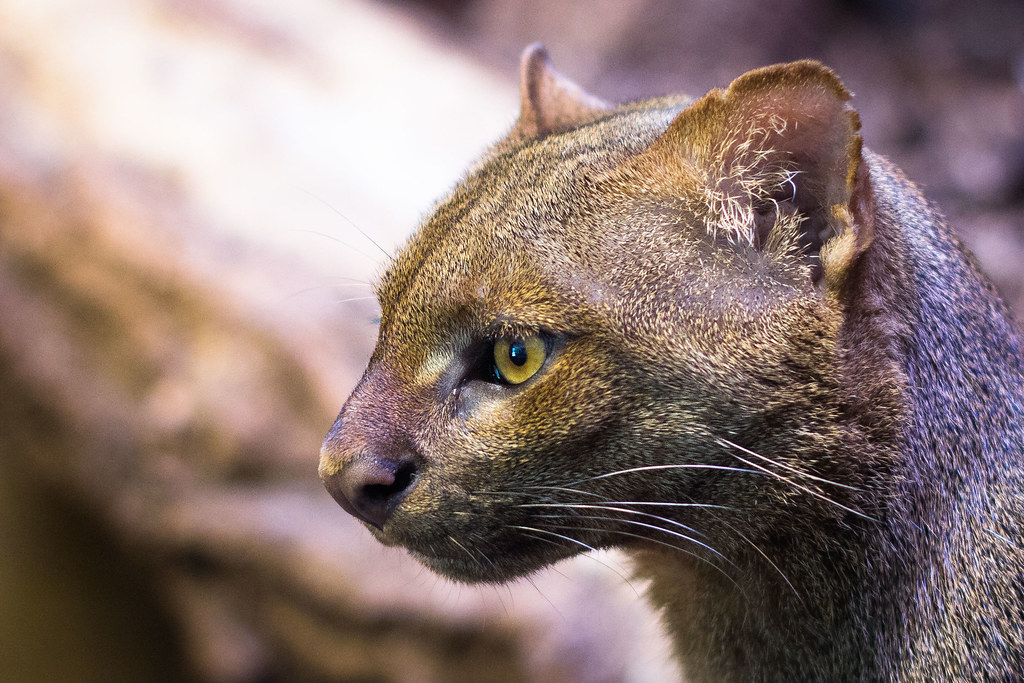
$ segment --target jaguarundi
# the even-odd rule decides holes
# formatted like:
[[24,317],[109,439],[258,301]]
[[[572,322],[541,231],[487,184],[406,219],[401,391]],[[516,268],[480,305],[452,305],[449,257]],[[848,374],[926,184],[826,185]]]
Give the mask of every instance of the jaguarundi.
[[811,60],[756,69],[696,100],[678,95],[614,107],[553,71],[542,46],[531,46],[523,55],[519,122],[467,174],[398,254],[376,288],[381,310],[378,342],[363,376],[325,439],[319,473],[334,498],[387,545],[401,545],[438,574],[463,582],[505,582],[590,549],[618,546],[629,553],[668,629],[687,681],[922,681],[1017,680],[1024,675],[1024,349],[1006,307],[934,207],[885,159],[863,148],[850,93],[831,70]]

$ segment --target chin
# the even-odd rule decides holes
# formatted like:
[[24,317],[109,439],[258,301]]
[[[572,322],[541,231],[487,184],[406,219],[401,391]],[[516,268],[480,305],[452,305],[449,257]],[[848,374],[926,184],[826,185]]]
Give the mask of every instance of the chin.
[[489,565],[481,566],[467,559],[429,556],[416,551],[410,551],[411,555],[419,562],[435,573],[448,579],[456,582],[468,584],[487,583],[502,583],[517,577],[508,573],[505,567],[493,567]]
[[512,552],[505,551],[492,553],[495,557],[486,558],[479,552],[480,558],[470,558],[468,554],[450,556],[425,553],[414,549],[409,549],[410,554],[419,562],[432,571],[450,580],[467,584],[490,583],[504,583],[532,574],[545,567],[578,553],[572,552],[555,554],[548,552],[525,552],[523,548]]

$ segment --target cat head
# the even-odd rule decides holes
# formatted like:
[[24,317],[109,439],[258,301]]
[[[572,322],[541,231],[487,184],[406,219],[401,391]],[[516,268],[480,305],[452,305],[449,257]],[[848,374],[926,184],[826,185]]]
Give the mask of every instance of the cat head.
[[[735,459],[764,448],[794,462],[820,456],[821,444],[838,437],[831,426],[838,404],[836,356],[849,275],[872,239],[871,195],[849,93],[829,68],[807,60],[752,71],[701,98],[665,98],[615,107],[589,94],[551,68],[544,49],[534,45],[523,54],[520,119],[424,222],[377,286],[382,311],[379,338],[368,366],[323,444],[319,474],[340,505],[365,522],[384,543],[403,545],[436,571],[461,580],[504,580],[592,547],[654,542],[681,544],[663,524],[644,526],[645,505],[677,505],[667,517],[682,525],[709,506],[749,505],[750,487],[764,485]],[[755,497],[783,506],[794,491],[766,486]]]

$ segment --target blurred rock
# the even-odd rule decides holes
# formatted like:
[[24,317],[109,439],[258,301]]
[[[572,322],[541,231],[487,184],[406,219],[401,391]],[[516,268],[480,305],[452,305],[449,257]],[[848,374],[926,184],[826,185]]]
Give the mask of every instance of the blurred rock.
[[[672,677],[654,619],[607,559],[583,559],[521,585],[498,589],[455,587],[433,577],[400,552],[383,549],[333,502],[316,479],[318,444],[369,355],[375,329],[369,280],[428,205],[516,115],[516,88],[434,46],[405,16],[356,1],[300,0],[283,7],[241,0],[102,0],[97,3],[0,1],[0,345],[5,421],[0,457],[21,472],[34,507],[15,512],[82,517],[109,536],[120,552],[92,554],[57,533],[37,542],[64,549],[67,567],[38,566],[31,532],[14,536],[0,567],[5,591],[32,596],[25,576],[61,576],[78,566],[99,568],[60,593],[68,603],[47,622],[22,620],[33,605],[5,612],[21,659],[0,657],[0,679],[52,680],[52,661],[66,662],[62,680],[116,680],[109,662],[140,656],[153,664],[126,676],[134,680],[172,680],[176,671],[204,680],[615,681]],[[120,576],[136,577],[138,599],[111,601],[108,613],[89,596],[126,590]],[[106,653],[78,656],[102,632]]]

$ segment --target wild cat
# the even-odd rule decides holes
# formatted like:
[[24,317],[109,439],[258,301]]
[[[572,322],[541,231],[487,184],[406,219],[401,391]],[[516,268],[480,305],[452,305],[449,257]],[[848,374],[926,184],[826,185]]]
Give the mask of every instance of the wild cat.
[[520,119],[438,206],[392,263],[376,289],[382,312],[377,345],[365,373],[323,443],[319,473],[333,496],[386,544],[401,545],[438,573],[464,582],[507,581],[591,548],[620,547],[630,553],[665,621],[687,680],[1009,680],[1024,671],[1024,605],[1020,524],[1024,483],[1024,385],[1021,340],[1004,306],[940,217],[892,164],[863,148],[850,94],[830,69],[809,60],[758,69],[698,99],[677,96],[614,106],[586,93],[550,68],[544,49],[534,45],[523,54]]

